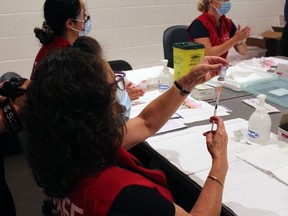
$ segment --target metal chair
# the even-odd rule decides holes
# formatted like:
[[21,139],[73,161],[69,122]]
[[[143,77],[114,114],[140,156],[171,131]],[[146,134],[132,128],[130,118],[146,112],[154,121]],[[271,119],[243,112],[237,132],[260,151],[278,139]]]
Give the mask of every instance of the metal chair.
[[173,51],[173,44],[179,42],[188,42],[189,39],[189,35],[187,30],[188,28],[188,26],[184,25],[177,25],[169,27],[164,31],[163,36],[163,44],[164,54],[164,58],[168,60],[168,67],[174,68]]

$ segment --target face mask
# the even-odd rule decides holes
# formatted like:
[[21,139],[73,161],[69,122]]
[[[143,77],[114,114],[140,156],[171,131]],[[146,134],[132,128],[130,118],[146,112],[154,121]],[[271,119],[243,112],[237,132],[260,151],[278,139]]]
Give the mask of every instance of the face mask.
[[[84,28],[85,29],[81,31],[81,30],[76,29],[72,28],[72,30],[79,32],[79,37],[83,36],[87,36],[89,34],[91,30],[91,21],[90,16],[86,21],[84,25],[85,25]],[[73,20],[79,21],[81,20],[77,20],[75,19]]]
[[229,1],[225,2],[221,2],[221,7],[219,8],[215,8],[216,10],[221,16],[226,14],[230,11],[231,7],[231,2]]
[[131,101],[129,96],[126,90],[123,90],[117,89],[116,95],[116,99],[118,103],[119,104],[124,107],[124,111],[125,110],[122,114],[123,114],[126,120],[127,121],[130,117],[131,105]]
[[79,36],[86,36],[90,33],[91,29],[91,19],[89,18],[85,23],[84,31],[80,31],[79,34]]

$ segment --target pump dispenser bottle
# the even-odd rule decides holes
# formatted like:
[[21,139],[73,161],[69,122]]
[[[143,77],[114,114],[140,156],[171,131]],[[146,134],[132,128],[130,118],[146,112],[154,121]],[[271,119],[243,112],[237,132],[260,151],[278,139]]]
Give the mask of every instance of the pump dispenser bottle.
[[261,94],[257,96],[257,97],[259,101],[259,104],[255,111],[252,114],[249,119],[248,130],[248,140],[256,143],[263,144],[268,142],[270,138],[271,126],[271,119],[267,112],[266,108],[264,107],[266,96],[267,95]]
[[163,92],[167,90],[171,87],[173,83],[174,77],[169,71],[169,68],[167,67],[168,61],[167,59],[162,59],[161,62],[163,66],[162,72],[160,74],[158,78],[158,87],[159,91]]

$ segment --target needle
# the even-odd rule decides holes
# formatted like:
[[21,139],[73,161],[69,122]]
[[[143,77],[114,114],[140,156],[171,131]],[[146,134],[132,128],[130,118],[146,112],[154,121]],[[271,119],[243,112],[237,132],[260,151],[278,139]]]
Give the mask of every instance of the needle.
[[[219,100],[222,89],[222,86],[220,85],[216,87],[217,98],[216,101],[214,112],[213,116],[216,116],[217,110],[219,104]],[[211,129],[211,131],[213,131],[214,123],[214,121],[213,121]]]

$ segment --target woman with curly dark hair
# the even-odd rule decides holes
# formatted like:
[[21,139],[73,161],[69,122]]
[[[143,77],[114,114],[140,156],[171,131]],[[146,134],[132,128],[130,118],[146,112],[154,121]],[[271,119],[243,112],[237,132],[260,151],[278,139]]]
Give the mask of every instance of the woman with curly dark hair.
[[38,64],[35,70],[35,76],[28,88],[26,106],[23,110],[23,116],[26,120],[26,127],[30,137],[30,150],[33,157],[33,168],[39,175],[44,185],[45,193],[54,198],[54,202],[60,215],[165,215],[219,215],[221,209],[223,186],[228,166],[227,161],[227,136],[223,122],[219,117],[210,117],[217,125],[217,130],[204,133],[213,164],[198,200],[189,214],[173,202],[172,196],[166,187],[166,178],[162,172],[147,169],[140,164],[138,160],[126,150],[134,146],[153,134],[162,127],[181,104],[191,90],[198,84],[206,81],[219,74],[222,65],[228,65],[227,61],[219,57],[207,57],[186,75],[178,80],[172,87],[152,102],[136,117],[125,122],[122,114],[122,110],[115,95],[117,91],[123,91],[124,85],[124,74],[114,74],[108,64],[101,58],[82,50],[79,46],[57,51]]

